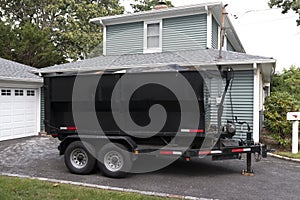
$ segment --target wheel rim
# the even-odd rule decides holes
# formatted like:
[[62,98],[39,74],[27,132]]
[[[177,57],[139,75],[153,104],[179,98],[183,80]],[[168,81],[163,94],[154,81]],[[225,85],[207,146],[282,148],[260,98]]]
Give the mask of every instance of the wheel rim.
[[84,150],[80,148],[77,148],[73,150],[70,155],[70,159],[71,163],[75,168],[80,169],[84,168],[87,165],[88,161],[88,156],[85,150]]
[[122,168],[124,164],[124,160],[122,154],[116,151],[111,151],[107,153],[106,153],[104,157],[104,164],[106,168],[110,171],[114,172],[118,171]]

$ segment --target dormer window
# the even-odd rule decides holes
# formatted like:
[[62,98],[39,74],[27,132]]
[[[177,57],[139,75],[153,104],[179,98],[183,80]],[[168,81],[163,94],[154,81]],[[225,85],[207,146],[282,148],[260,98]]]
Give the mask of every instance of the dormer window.
[[153,21],[145,22],[144,25],[144,53],[149,53],[162,52],[162,21],[160,20],[158,21]]
[[159,23],[156,23],[152,24],[147,24],[147,48],[159,48],[159,39],[160,35],[159,30]]

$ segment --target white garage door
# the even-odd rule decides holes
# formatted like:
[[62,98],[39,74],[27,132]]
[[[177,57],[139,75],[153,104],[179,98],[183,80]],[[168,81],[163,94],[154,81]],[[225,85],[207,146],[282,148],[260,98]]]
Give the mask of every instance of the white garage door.
[[3,140],[12,139],[29,136],[37,135],[37,90],[35,89],[26,89],[0,88],[0,141]]

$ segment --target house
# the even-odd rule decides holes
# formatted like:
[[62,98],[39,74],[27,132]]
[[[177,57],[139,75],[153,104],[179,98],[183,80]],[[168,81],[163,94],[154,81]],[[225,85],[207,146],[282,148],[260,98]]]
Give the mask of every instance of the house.
[[[115,71],[144,66],[158,67],[173,64],[177,64],[183,66],[199,66],[207,69],[219,67],[231,67],[234,71],[234,78],[230,92],[227,96],[225,106],[224,119],[231,119],[237,116],[239,120],[248,122],[253,129],[253,137],[255,142],[259,142],[259,138],[261,115],[265,96],[269,94],[271,78],[274,71],[276,61],[271,58],[250,55],[246,54],[235,30],[228,17],[224,14],[224,29],[221,29],[223,3],[207,3],[202,4],[171,8],[156,9],[149,11],[90,19],[92,23],[100,24],[103,28],[103,55],[98,57],[77,62],[71,63],[45,68],[39,71],[41,73],[61,73],[76,70],[84,71],[87,70],[108,70]],[[211,79],[207,84],[210,91],[211,119],[211,123],[217,124],[217,107],[223,91],[224,81]],[[246,138],[246,133],[240,128],[235,138]],[[223,30],[224,36],[223,42],[220,42],[221,30]],[[222,43],[221,58],[219,55],[219,49]],[[230,105],[234,105],[232,110]]]
[[0,58],[0,130],[0,141],[19,138],[29,136],[37,135],[40,130],[41,107],[40,106],[40,89],[43,84],[43,79],[36,75],[30,72],[35,69],[34,68],[15,62]]

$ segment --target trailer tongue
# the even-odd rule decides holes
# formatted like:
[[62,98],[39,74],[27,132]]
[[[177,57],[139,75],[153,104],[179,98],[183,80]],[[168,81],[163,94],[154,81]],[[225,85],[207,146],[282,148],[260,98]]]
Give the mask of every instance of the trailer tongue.
[[[253,175],[251,164],[251,155],[255,154],[257,160],[268,155],[265,144],[254,144],[250,127],[247,122],[239,122],[237,118],[222,124],[225,97],[231,86],[233,75],[232,68],[218,68],[219,79],[225,79],[226,84],[217,111],[217,124],[212,125],[208,91],[206,85],[207,71],[201,71],[194,67],[184,67],[176,65],[157,68],[137,68],[126,70],[109,72],[105,71],[90,71],[79,74],[70,72],[59,74],[44,74],[45,84],[45,124],[47,133],[61,140],[59,147],[60,154],[65,156],[65,164],[72,173],[87,174],[92,172],[96,163],[104,175],[111,177],[124,177],[128,172],[139,173],[144,170],[133,171],[132,166],[135,160],[144,155],[148,155],[152,158],[148,160],[149,166],[154,162],[153,156],[167,157],[172,158],[168,165],[180,157],[188,161],[192,158],[201,158],[205,156],[212,156],[212,160],[240,159],[242,154],[246,154],[247,168],[243,171],[243,175]],[[247,138],[243,140],[235,140],[236,127],[247,125]],[[156,170],[167,165],[158,163],[152,170]],[[144,172],[149,171],[146,160]]]

